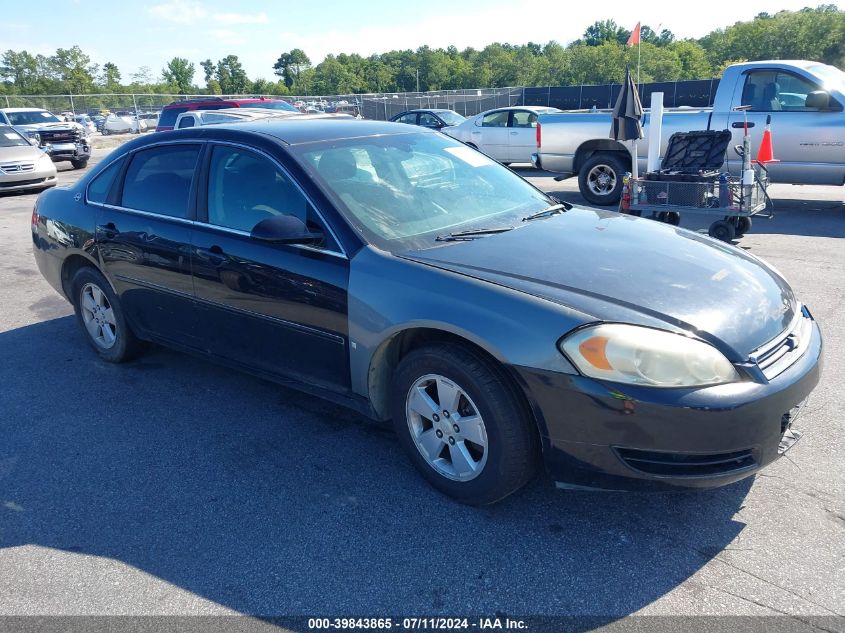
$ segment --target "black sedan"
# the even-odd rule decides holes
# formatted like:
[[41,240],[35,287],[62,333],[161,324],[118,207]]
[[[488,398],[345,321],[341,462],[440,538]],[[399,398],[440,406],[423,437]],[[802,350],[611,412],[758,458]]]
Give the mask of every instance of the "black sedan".
[[[424,477],[440,490],[466,503],[491,503],[519,489],[542,463],[560,485],[609,489],[713,487],[746,477],[785,453],[801,435],[791,425],[819,378],[822,343],[818,326],[778,272],[740,249],[659,222],[559,203],[486,156],[440,133],[393,123],[348,120],[262,121],[182,130],[135,140],[118,149],[74,186],[42,193],[31,216],[34,253],[43,276],[74,305],[83,334],[103,360],[121,362],[141,351],[140,341],[153,341],[290,385],[393,423],[400,441]],[[63,226],[61,241],[49,227]]]
[[389,121],[416,125],[436,130],[440,130],[444,128],[458,125],[465,121],[465,117],[452,110],[446,109],[417,109],[403,112],[391,117]]

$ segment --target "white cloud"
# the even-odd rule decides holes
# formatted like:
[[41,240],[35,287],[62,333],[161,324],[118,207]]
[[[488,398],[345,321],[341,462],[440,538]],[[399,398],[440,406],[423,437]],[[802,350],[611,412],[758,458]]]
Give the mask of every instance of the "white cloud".
[[171,0],[171,1],[156,5],[147,8],[147,13],[153,17],[162,20],[182,24],[192,24],[206,17],[208,13],[203,6],[196,0]]
[[231,30],[223,29],[211,29],[206,32],[211,38],[220,43],[231,46],[247,44],[248,39],[245,35]]
[[217,13],[212,16],[213,20],[222,24],[230,25],[253,24],[268,24],[270,21],[266,13],[260,12],[253,14],[231,13]]

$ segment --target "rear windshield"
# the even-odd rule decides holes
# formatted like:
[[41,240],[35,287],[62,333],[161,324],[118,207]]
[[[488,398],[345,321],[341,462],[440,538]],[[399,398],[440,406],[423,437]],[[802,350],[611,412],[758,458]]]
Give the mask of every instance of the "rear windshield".
[[158,124],[159,127],[173,127],[179,114],[189,111],[187,107],[177,107],[173,108],[170,108],[163,110],[159,119]]

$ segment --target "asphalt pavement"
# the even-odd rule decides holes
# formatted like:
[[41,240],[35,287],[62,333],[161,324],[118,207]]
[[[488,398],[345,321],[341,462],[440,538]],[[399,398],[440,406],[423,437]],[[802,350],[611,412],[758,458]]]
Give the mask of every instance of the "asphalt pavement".
[[[845,399],[840,391],[845,373],[845,195],[842,188],[772,186],[776,217],[758,222],[736,245],[772,263],[785,275],[821,325],[825,341],[824,376],[797,425],[806,435],[787,455],[754,478],[717,490],[693,493],[635,494],[558,491],[545,476],[497,506],[468,508],[439,495],[418,476],[389,430],[339,407],[273,384],[155,346],[133,363],[117,366],[96,359],[73,318],[70,305],[42,280],[33,260],[29,221],[35,194],[0,196],[0,470],[0,615],[474,615],[582,615],[609,622],[630,614],[778,616],[787,629],[844,630],[845,596]],[[545,190],[582,203],[575,181],[555,182],[550,173],[517,170]],[[72,183],[80,173],[61,169],[60,183]],[[697,230],[707,223],[684,217],[683,225]],[[107,153],[96,149],[92,164]]]

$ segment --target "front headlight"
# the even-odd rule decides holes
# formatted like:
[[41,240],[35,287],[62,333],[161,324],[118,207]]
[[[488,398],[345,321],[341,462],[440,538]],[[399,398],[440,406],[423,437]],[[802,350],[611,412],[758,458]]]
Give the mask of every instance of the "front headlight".
[[733,365],[717,350],[709,344],[684,336],[661,330],[624,324],[602,324],[581,329],[563,339],[560,344],[560,349],[585,376],[618,382],[656,387],[688,387],[712,385],[737,381],[740,377]]

